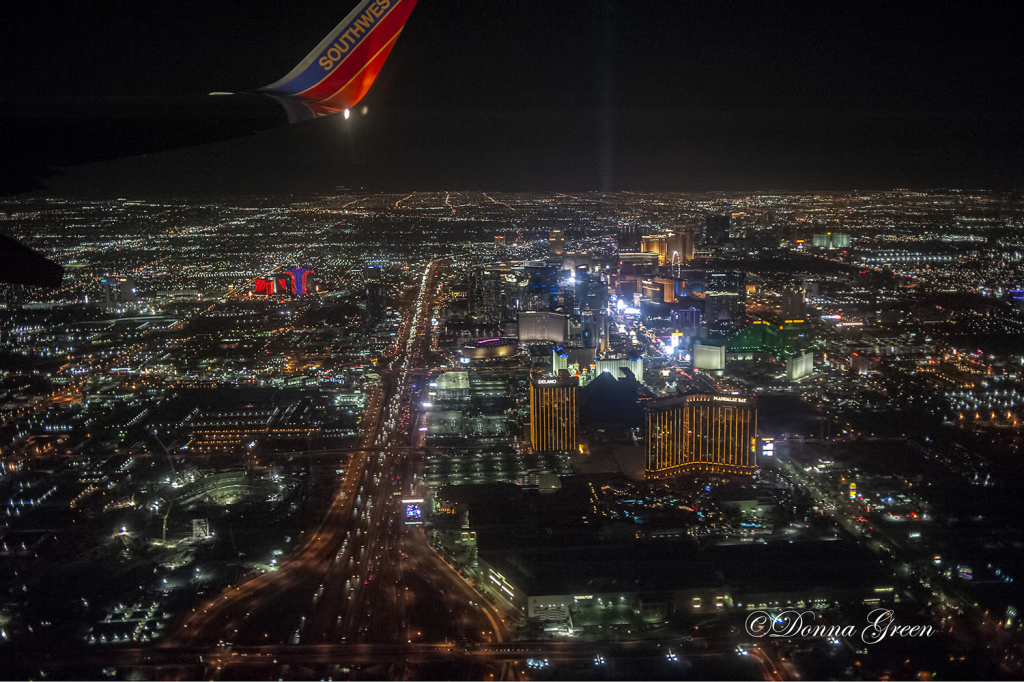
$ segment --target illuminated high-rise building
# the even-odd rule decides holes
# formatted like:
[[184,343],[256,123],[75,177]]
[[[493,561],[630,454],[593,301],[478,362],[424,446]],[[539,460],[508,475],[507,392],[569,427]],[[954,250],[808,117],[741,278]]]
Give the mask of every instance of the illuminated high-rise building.
[[477,266],[470,277],[469,298],[469,312],[478,323],[490,325],[497,325],[515,320],[521,303],[520,299],[526,297],[519,292],[527,287],[520,287],[520,273],[507,265],[499,263],[490,265]]
[[651,234],[641,236],[641,253],[654,253],[659,255],[659,264],[664,265],[667,247],[667,236],[664,234]]
[[134,303],[138,301],[137,290],[137,285],[134,279],[130,277],[114,277],[101,280],[101,299],[105,307],[120,303]]
[[567,336],[568,316],[564,314],[541,311],[523,311],[518,314],[518,339],[522,343],[551,341],[557,343],[565,343]]
[[696,229],[692,227],[681,225],[673,225],[663,234],[644,235],[641,239],[641,253],[658,253],[660,265],[681,266],[693,260],[694,254]]
[[552,229],[549,233],[549,255],[564,255],[565,240],[564,231],[561,229]]
[[753,474],[756,468],[757,411],[752,401],[747,397],[706,394],[694,394],[680,397],[649,401],[644,404],[646,420],[646,478],[658,478],[688,472],[707,472],[741,474]]
[[742,319],[745,313],[745,304],[744,299],[739,292],[719,291],[705,292],[705,319],[710,323],[722,321],[737,321]]
[[746,274],[741,271],[708,271],[705,276],[704,286],[705,292],[705,305],[704,318],[707,324],[713,325],[717,322],[726,321],[739,322],[744,317],[746,309]]
[[813,234],[812,242],[815,247],[826,249],[838,249],[849,248],[851,244],[851,239],[849,234],[844,234],[828,232],[823,234],[817,233]]
[[531,444],[535,452],[552,451],[568,451],[575,450],[577,445],[576,436],[578,417],[577,396],[578,390],[578,379],[577,378],[539,379],[531,381],[530,394],[530,406],[531,410],[530,425]]
[[297,296],[302,296],[309,292],[310,285],[309,278],[315,271],[297,267],[285,271],[284,275],[290,279],[290,289],[293,294]]
[[721,291],[739,294],[744,302],[746,298],[746,273],[742,271],[713,270],[705,272],[704,281],[704,285],[705,291]]
[[314,274],[313,270],[297,267],[279,272],[269,279],[263,278],[255,278],[253,289],[254,293],[267,295],[276,294],[291,294],[299,296],[309,293],[313,286],[310,276]]
[[802,319],[806,316],[805,293],[803,289],[799,287],[789,287],[782,290],[781,311],[783,319]]
[[798,381],[812,374],[814,370],[813,359],[813,353],[804,351],[790,355],[785,361],[787,377],[787,381],[793,382]]
[[521,272],[526,276],[525,287],[520,289],[521,300],[519,302],[520,309],[531,311],[556,310],[559,306],[559,282],[562,268],[554,266],[550,261],[544,261],[525,261]]
[[678,283],[674,278],[658,277],[654,279],[654,283],[660,291],[662,301],[665,303],[674,303],[678,302],[677,294],[678,292]]
[[108,279],[101,280],[101,299],[104,307],[110,307],[116,300],[116,282]]
[[674,225],[669,227],[669,234],[666,244],[666,263],[672,265],[680,265],[688,263],[693,260],[696,240],[696,228],[692,226]]

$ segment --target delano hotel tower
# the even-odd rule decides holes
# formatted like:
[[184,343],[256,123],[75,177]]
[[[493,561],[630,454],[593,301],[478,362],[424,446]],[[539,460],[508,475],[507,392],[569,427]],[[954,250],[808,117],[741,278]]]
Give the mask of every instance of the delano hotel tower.
[[531,382],[530,393],[530,406],[531,410],[530,425],[531,444],[535,452],[550,451],[571,451],[577,448],[576,431],[578,416],[577,399],[578,379],[574,378],[564,379],[536,379]]
[[747,397],[694,394],[680,397],[649,401],[645,405],[647,442],[646,449],[646,478],[659,478],[685,472],[707,472],[745,474],[754,474],[756,464],[757,414],[752,401]]

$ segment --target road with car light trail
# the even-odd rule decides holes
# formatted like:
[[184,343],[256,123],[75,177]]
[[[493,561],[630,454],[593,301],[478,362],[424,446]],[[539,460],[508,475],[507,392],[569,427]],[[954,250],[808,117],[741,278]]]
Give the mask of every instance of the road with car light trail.
[[[416,414],[410,403],[415,392],[406,380],[419,374],[431,345],[430,312],[438,292],[438,263],[431,263],[424,271],[417,294],[403,306],[403,322],[391,354],[380,364],[381,386],[371,390],[363,420],[363,435],[359,447],[343,451],[301,453],[309,457],[348,458],[343,474],[339,474],[327,512],[315,527],[305,530],[299,546],[283,558],[278,569],[226,589],[194,610],[160,646],[164,649],[211,646],[223,648],[272,646],[276,652],[289,647],[411,645],[439,640],[459,645],[502,642],[508,635],[502,617],[432,551],[421,527],[406,525],[404,499],[422,498],[423,451],[408,445]],[[514,676],[503,662],[481,672],[501,678]],[[404,662],[394,659],[388,675],[402,676]]]

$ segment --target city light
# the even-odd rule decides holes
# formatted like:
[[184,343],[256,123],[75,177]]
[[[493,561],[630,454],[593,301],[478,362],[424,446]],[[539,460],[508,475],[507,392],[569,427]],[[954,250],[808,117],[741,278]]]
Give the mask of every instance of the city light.
[[[742,626],[751,613],[793,608],[826,615],[881,607],[942,629],[961,622],[971,655],[942,673],[953,678],[970,657],[996,670],[1003,662],[979,643],[1014,641],[1018,606],[985,586],[1013,586],[1015,563],[998,559],[979,541],[1013,528],[1013,505],[971,512],[978,495],[1013,489],[1010,464],[1021,444],[1020,335],[1019,283],[979,286],[1011,275],[1010,246],[989,238],[994,198],[941,191],[729,195],[623,194],[614,213],[599,194],[420,191],[405,187],[388,195],[352,190],[275,202],[9,200],[8,222],[65,260],[67,289],[28,289],[4,301],[0,340],[9,359],[1,409],[5,537],[0,553],[28,582],[12,572],[5,638],[30,644],[45,629],[33,607],[68,564],[140,578],[75,588],[92,607],[68,610],[75,645],[60,651],[71,663],[105,661],[140,677],[162,666],[235,663],[276,678],[284,665],[311,666],[310,654],[343,661],[520,660],[508,677],[546,668],[577,678],[591,664],[624,675],[623,656],[643,665],[685,665],[691,655],[743,655],[763,678],[811,676],[816,655],[878,678],[909,667],[843,636],[758,647],[718,642],[715,633]],[[31,675],[66,669],[26,648]],[[935,247],[955,260],[895,258]],[[585,591],[565,596],[565,565]],[[632,583],[657,566],[658,587]],[[987,622],[972,605],[986,591]],[[551,241],[552,215],[566,231]],[[813,245],[821,223],[833,232]],[[887,258],[888,269],[862,258]]]

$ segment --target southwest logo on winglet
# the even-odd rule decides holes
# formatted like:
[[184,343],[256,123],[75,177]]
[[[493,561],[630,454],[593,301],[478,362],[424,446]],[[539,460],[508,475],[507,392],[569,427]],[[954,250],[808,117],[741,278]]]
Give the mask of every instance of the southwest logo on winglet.
[[286,77],[260,90],[267,93],[298,98],[316,110],[331,113],[351,108],[357,104],[370,88],[416,4],[416,0],[364,0],[308,55]]
[[376,0],[365,12],[355,20],[354,24],[343,33],[336,43],[329,48],[324,56],[317,61],[326,71],[330,71],[334,66],[336,62],[340,62],[343,56],[347,54],[350,48],[358,44],[360,39],[391,6],[390,0]]

